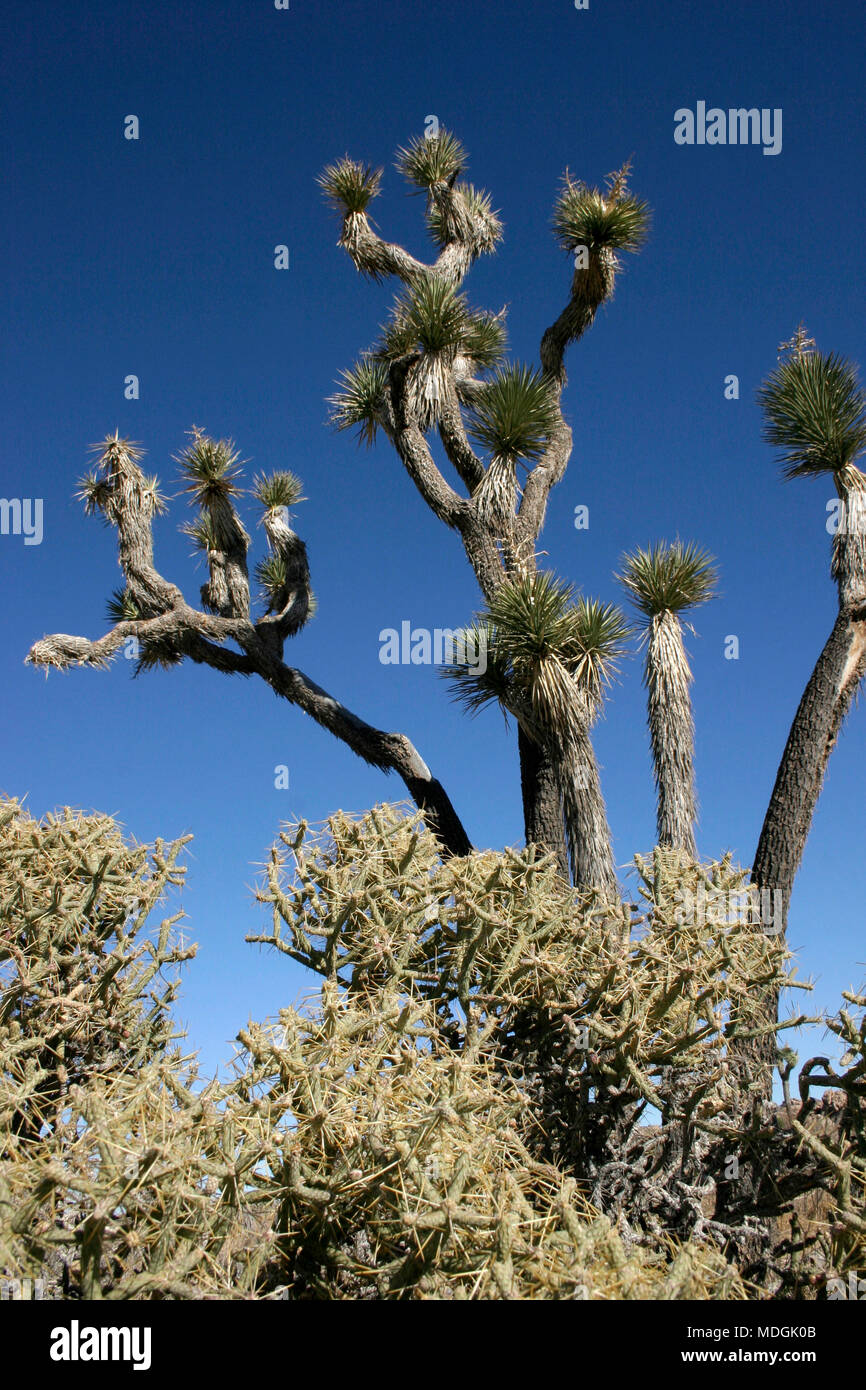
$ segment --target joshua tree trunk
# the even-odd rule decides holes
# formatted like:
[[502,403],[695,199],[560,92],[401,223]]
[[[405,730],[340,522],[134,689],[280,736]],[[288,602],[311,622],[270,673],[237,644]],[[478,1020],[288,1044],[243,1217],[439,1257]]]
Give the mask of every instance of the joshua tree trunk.
[[520,760],[521,784],[526,843],[539,845],[555,853],[560,870],[565,878],[569,878],[569,864],[558,778],[550,754],[537,744],[520,728],[518,732],[518,745]]
[[[761,891],[763,928],[778,933],[785,933],[791,896],[831,752],[858,687],[866,671],[866,621],[853,619],[841,611],[805,689],[791,728],[761,832],[752,871],[752,879]],[[765,1073],[765,1086],[769,1089],[776,1044],[773,1034],[755,1040],[754,1054]],[[778,1017],[779,994],[775,991],[766,1001],[767,1023]]]
[[840,613],[807,685],[792,724],[760,836],[752,872],[753,881],[762,888],[775,892],[773,927],[785,926],[794,882],[829,759],[843,721],[866,669],[866,621],[856,621]]
[[[763,929],[785,934],[792,892],[828,763],[842,724],[866,671],[866,487],[858,470],[850,469],[838,488],[845,507],[843,527],[835,538],[832,571],[839,589],[839,614],[804,692],[791,727],[759,839],[752,870],[752,880],[761,890]],[[753,1052],[762,1068],[765,1088],[769,1091],[775,1046],[772,1034],[756,1040]],[[765,1009],[768,1024],[778,1018],[778,992],[767,997]]]
[[694,734],[689,685],[691,678],[684,647],[680,622],[674,613],[667,611],[653,616],[649,628],[646,673],[649,696],[649,725],[658,798],[657,807],[657,832],[659,844],[682,849],[695,859],[697,853],[694,832],[697,809],[696,802],[693,751]]
[[612,897],[617,894],[617,878],[612,849],[611,834],[596,761],[588,729],[585,725],[573,731],[567,754],[560,767],[560,786],[568,833],[569,849],[574,885],[579,888],[595,888]]

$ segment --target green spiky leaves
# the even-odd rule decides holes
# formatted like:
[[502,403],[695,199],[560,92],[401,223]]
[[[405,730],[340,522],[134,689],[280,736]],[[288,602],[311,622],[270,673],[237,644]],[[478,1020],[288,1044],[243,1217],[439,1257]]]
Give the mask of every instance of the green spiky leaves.
[[779,450],[785,474],[789,478],[830,473],[838,475],[853,466],[866,447],[866,399],[854,365],[839,355],[804,351],[782,361],[758,391],[758,400],[765,417],[764,439]]
[[157,475],[142,475],[140,482],[140,492],[142,500],[147,504],[150,514],[154,516],[166,514],[168,510],[167,501],[159,489],[159,483]]
[[358,442],[371,446],[375,439],[380,423],[383,400],[388,382],[388,362],[366,354],[352,369],[341,371],[339,379],[339,388],[328,400],[331,423],[336,430],[341,431],[358,427]]
[[256,475],[253,481],[253,495],[267,511],[289,510],[305,499],[302,495],[302,483],[299,477],[290,471],[284,470],[267,475]]
[[413,353],[420,356],[412,371],[410,386],[421,429],[429,428],[436,418],[436,405],[446,390],[446,377],[457,357],[464,358],[471,371],[485,372],[500,361],[506,345],[504,310],[497,314],[470,310],[464,297],[438,275],[426,275],[409,290],[399,296],[373,350],[364,354],[354,366],[340,374],[337,391],[329,398],[330,421],[337,430],[358,429],[358,442],[370,446],[388,415],[389,365]]
[[642,615],[648,619],[665,612],[678,613],[701,604],[715,596],[718,575],[713,557],[692,543],[685,544],[679,541],[673,543],[661,542],[624,556],[619,580]]
[[542,373],[523,365],[516,364],[501,368],[472,403],[469,433],[476,442],[489,450],[494,459],[522,460],[528,463],[537,462],[543,454],[559,419],[558,406],[549,381]]
[[389,357],[401,355],[399,350],[408,351],[417,344],[427,353],[442,353],[459,348],[467,331],[469,315],[465,297],[459,294],[444,280],[437,276],[425,276],[407,295],[401,296],[395,304],[390,325],[384,330],[383,347]]
[[487,609],[467,631],[477,645],[466,648],[471,656],[483,639],[487,667],[481,671],[471,660],[457,661],[443,671],[456,701],[473,714],[495,698],[505,705],[510,686],[529,698],[538,716],[563,731],[575,716],[576,701],[581,698],[584,710],[596,711],[606,686],[613,680],[632,631],[620,609],[614,605],[576,595],[572,586],[545,572],[518,577],[500,586]]
[[604,689],[613,681],[632,634],[632,629],[622,612],[615,604],[579,597],[575,605],[574,626],[574,649],[569,662],[573,676],[593,702],[600,699]]
[[221,547],[220,537],[216,523],[209,512],[202,512],[194,521],[184,524],[181,528],[181,533],[190,537],[193,541],[195,549],[203,554],[219,551]]
[[645,242],[649,225],[649,205],[627,191],[628,165],[610,177],[607,190],[603,191],[572,180],[567,173],[553,212],[554,232],[563,249],[572,254],[583,245],[591,252],[637,251]]
[[495,314],[483,311],[473,312],[468,315],[459,351],[478,371],[486,371],[498,366],[501,362],[507,347],[507,331],[505,323],[505,310]]
[[612,679],[624,653],[631,630],[620,610],[614,605],[576,595],[572,586],[544,571],[501,585],[489,607],[489,619],[495,626],[499,643],[509,654],[517,681],[533,694],[534,702],[548,707],[557,704],[558,692],[548,688],[552,663],[562,668],[594,703]]
[[183,653],[179,651],[175,639],[170,637],[156,639],[149,638],[141,643],[139,656],[136,664],[135,675],[158,668],[166,670],[181,664],[184,659]]
[[452,699],[473,716],[489,704],[497,702],[505,706],[512,673],[508,654],[497,640],[496,629],[489,620],[480,617],[456,635],[452,651],[453,661],[440,668],[439,673],[448,683]]
[[460,141],[449,131],[442,128],[436,136],[423,136],[413,139],[408,147],[397,150],[396,166],[406,179],[421,189],[427,190],[439,183],[453,183],[465,167],[467,160],[466,153]]
[[325,169],[316,179],[327,199],[332,205],[346,214],[362,213],[379,193],[383,171],[353,160],[347,155]]
[[[278,552],[272,552],[257,562],[255,576],[267,605],[267,612],[278,612],[284,607],[291,592],[298,585],[298,568],[296,560],[293,556]],[[305,610],[302,625],[306,625],[315,615],[319,603],[311,590],[307,589]]]
[[[372,356],[374,363],[391,362],[419,349],[428,354],[461,354],[483,371],[499,363],[505,349],[507,338],[503,311],[497,314],[470,309],[465,297],[439,276],[431,275],[423,278],[408,292],[398,297]],[[368,375],[362,384],[375,385]]]
[[140,610],[128,589],[115,589],[106,604],[106,611],[109,621],[116,623],[139,620],[141,616]]
[[188,484],[186,490],[193,495],[194,500],[200,507],[207,507],[238,492],[236,480],[240,472],[240,457],[231,439],[215,440],[210,438],[194,426],[190,433],[191,444],[177,457]]
[[78,496],[84,502],[86,515],[92,515],[105,512],[111,495],[111,487],[105,476],[95,470],[91,470],[80,480]]
[[122,437],[116,432],[112,435],[108,435],[100,442],[91,446],[91,451],[99,454],[99,465],[107,474],[139,463],[145,454],[144,448],[135,441]]
[[[279,552],[272,552],[257,562],[255,575],[263,594],[273,610],[284,606],[287,591],[297,583],[297,566],[291,557]],[[313,598],[310,594],[308,616],[313,614]]]

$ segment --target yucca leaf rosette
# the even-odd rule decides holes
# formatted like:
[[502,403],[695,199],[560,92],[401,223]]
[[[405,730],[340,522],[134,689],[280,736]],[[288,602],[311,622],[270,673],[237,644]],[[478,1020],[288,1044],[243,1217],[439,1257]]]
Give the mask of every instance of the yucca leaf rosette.
[[543,456],[559,418],[558,405],[549,382],[541,372],[520,364],[513,364],[499,369],[472,400],[469,433],[475,442],[490,453],[490,462],[475,499],[480,517],[504,525],[513,514],[517,497],[517,463],[533,464]]

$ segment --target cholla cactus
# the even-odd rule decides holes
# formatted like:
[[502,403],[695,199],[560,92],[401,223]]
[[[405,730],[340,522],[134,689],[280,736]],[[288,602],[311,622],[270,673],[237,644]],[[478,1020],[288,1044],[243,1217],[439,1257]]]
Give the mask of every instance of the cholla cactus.
[[[314,999],[242,1030],[231,1079],[205,1082],[180,1051],[170,1012],[178,984],[162,974],[194,953],[176,940],[177,913],[148,934],[146,917],[183,878],[177,843],[127,844],[113,820],[65,812],[38,825],[12,801],[0,809],[3,990],[0,1020],[0,1275],[47,1279],[53,1295],[90,1298],[493,1299],[739,1299],[755,1295],[785,1254],[772,1220],[800,1194],[833,1186],[839,1222],[809,1266],[811,1282],[843,1271],[863,1253],[862,1028],[844,1011],[834,1027],[851,1049],[845,1074],[808,1063],[786,1133],[753,1124],[739,1046],[762,1023],[752,984],[793,985],[779,938],[755,930],[755,894],[732,863],[687,866],[674,849],[635,862],[646,911],[568,886],[538,848],[446,858],[422,818],[385,805],[357,818],[338,813],[317,836],[303,823],[275,845],[258,897],[273,910],[272,930],[256,937],[312,967],[323,983]],[[751,1186],[751,1206],[725,1190],[724,1159],[748,1148],[770,1170],[770,1192]],[[841,1128],[816,1127],[808,1088],[832,1083],[848,1094],[849,1110]],[[661,1126],[645,1123],[650,1109],[661,1111]]]
[[0,1271],[6,1277],[41,1277],[55,1294],[85,1297],[184,1296],[232,1289],[227,1241],[236,1238],[237,1206],[214,1196],[225,1191],[235,1154],[226,1150],[212,1088],[202,1088],[176,1045],[180,1035],[170,1013],[178,989],[175,967],[196,953],[177,938],[178,911],[149,932],[146,922],[169,888],[181,886],[185,871],[177,862],[187,838],[150,846],[128,844],[111,818],[65,811],[36,823],[14,800],[0,803],[0,1154]]
[[590,1209],[574,1180],[553,1165],[535,1160],[523,1136],[527,1099],[520,1086],[475,1049],[455,1050],[445,1043],[435,1005],[403,991],[394,978],[378,990],[361,987],[344,994],[333,979],[326,982],[313,1015],[282,1011],[278,1028],[250,1028],[239,1035],[249,1054],[243,1086],[266,1099],[272,1113],[292,1114],[292,1126],[275,1131],[280,1153],[269,1156],[270,1177],[257,1179],[264,1190],[280,1191],[274,1274],[290,1298],[500,1299],[743,1298],[745,1286],[715,1250],[690,1245],[674,1253],[627,1248],[611,1223]]
[[[786,970],[788,955],[774,936],[755,930],[755,893],[728,860],[711,866],[686,865],[676,852],[659,850],[651,861],[636,861],[647,911],[639,914],[592,891],[571,890],[558,873],[554,858],[532,849],[443,860],[421,820],[381,806],[360,819],[332,816],[324,835],[311,837],[303,823],[275,847],[259,897],[273,908],[272,932],[249,939],[269,943],[325,976],[330,989],[344,988],[348,1007],[378,1009],[387,995],[393,1010],[425,1007],[423,1052],[482,1068],[486,1084],[518,1085],[524,1102],[512,1120],[533,1162],[551,1163],[582,1181],[596,1207],[657,1239],[669,1235],[718,1239],[736,1250],[738,1237],[754,1239],[754,1223],[739,1210],[714,1223],[713,1198],[726,1154],[744,1143],[752,1094],[741,1064],[743,1041],[765,1024],[753,1014],[755,982],[797,986]],[[653,1107],[663,1115],[660,1131],[645,1124]],[[286,850],[294,858],[294,881],[286,881]]]
[[[830,1218],[815,1232],[824,1254],[824,1269],[844,1275],[850,1271],[862,1272],[866,1258],[866,992],[845,991],[843,997],[849,1007],[842,1007],[836,1016],[827,1020],[828,1029],[845,1044],[841,1074],[826,1056],[814,1057],[804,1064],[797,1079],[801,1105],[793,1107],[785,1078],[786,1108],[790,1124],[811,1157],[817,1161],[823,1187],[831,1196]],[[813,1088],[832,1088],[823,1103],[814,1099]],[[850,1006],[861,1011],[858,1021]]]

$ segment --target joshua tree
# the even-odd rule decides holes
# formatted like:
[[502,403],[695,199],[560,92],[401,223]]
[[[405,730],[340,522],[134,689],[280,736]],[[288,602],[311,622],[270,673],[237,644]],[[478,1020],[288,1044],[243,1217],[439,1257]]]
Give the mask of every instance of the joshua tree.
[[[774,929],[785,930],[792,891],[833,745],[866,670],[866,477],[856,463],[866,449],[866,399],[853,365],[837,355],[820,355],[802,325],[793,340],[780,347],[780,362],[761,388],[758,398],[765,414],[765,440],[779,449],[786,478],[830,476],[840,499],[839,526],[833,541],[831,572],[838,588],[838,614],[798,706],[784,750],[753,863],[752,879],[768,897],[772,895]],[[775,1015],[778,1000],[775,994],[768,1008]],[[767,1034],[767,1057],[772,1046],[772,1034]]]
[[[573,435],[562,413],[566,350],[591,326],[600,307],[612,298],[622,253],[639,249],[649,227],[647,205],[627,190],[628,165],[608,178],[604,191],[573,180],[567,173],[554,209],[554,233],[575,264],[567,303],[540,342],[540,373],[526,367],[500,367],[505,345],[504,315],[471,310],[458,288],[476,257],[495,250],[503,230],[488,196],[460,178],[466,166],[466,152],[453,134],[444,130],[398,151],[397,167],[413,186],[426,194],[426,221],[439,255],[428,265],[373,232],[367,209],[380,190],[382,171],[345,157],[322,172],[320,186],[342,217],[340,242],[360,272],[374,279],[395,275],[404,288],[377,343],[343,376],[331,403],[336,428],[358,428],[360,440],[371,445],[380,429],[393,445],[408,474],[435,515],[458,534],[488,605],[507,580],[531,579],[537,567],[537,546],[551,488],[563,478],[571,453]],[[520,691],[503,690],[503,704],[517,717],[526,839],[552,848],[564,867],[568,844],[574,849],[586,825],[563,822],[563,752],[519,711]],[[436,431],[457,485],[453,487],[435,462],[427,435]],[[595,850],[577,850],[577,857],[592,863]],[[488,454],[486,460],[476,453],[470,440]]]
[[801,328],[792,344],[782,345],[787,354],[762,387],[759,397],[766,418],[765,439],[779,449],[787,478],[830,476],[840,499],[840,523],[833,542],[831,573],[838,587],[838,616],[802,697],[790,731],[763,826],[753,866],[753,878],[762,887],[779,891],[784,919],[830,754],[866,668],[866,477],[856,463],[866,450],[866,400],[853,365],[834,354],[825,356],[815,351]]
[[[475,259],[495,249],[503,230],[487,196],[460,178],[467,159],[457,138],[445,131],[398,151],[397,166],[414,187],[427,193],[426,222],[438,254],[427,265],[374,233],[366,210],[380,188],[381,171],[344,158],[321,174],[320,185],[342,215],[341,243],[360,271],[375,279],[394,275],[403,287],[377,342],[342,379],[330,405],[337,429],[355,427],[368,445],[382,429],[433,513],[459,534],[488,605],[505,582],[533,579],[548,496],[567,468],[573,438],[561,409],[567,346],[581,337],[613,293],[622,251],[637,251],[647,233],[648,208],[627,189],[628,166],[608,178],[604,191],[566,178],[554,210],[554,234],[575,263],[567,304],[541,340],[540,368],[504,364],[505,314],[471,309],[459,287]],[[139,470],[140,449],[115,435],[102,444],[99,469],[85,481],[84,500],[117,528],[125,586],[109,606],[114,629],[96,642],[60,634],[35,643],[27,659],[43,666],[101,665],[131,638],[138,642],[138,669],[191,659],[227,673],[258,674],[281,696],[298,705],[375,767],[398,772],[449,854],[465,854],[471,844],[445,791],[405,736],[373,729],[282,659],[284,642],[298,633],[310,615],[311,598],[305,549],[283,518],[298,499],[298,481],[288,472],[254,480],[270,553],[256,571],[268,603],[263,617],[251,618],[246,556],[250,541],[236,508],[240,464],[232,445],[195,431],[180,461],[201,515],[187,530],[207,558],[209,573],[199,612],[154,570],[151,519],[163,506],[155,482]],[[526,839],[553,850],[564,873],[570,860],[582,879],[611,887],[610,838],[601,798],[588,733],[597,705],[591,696],[582,717],[542,724],[511,674],[502,702],[518,721]],[[434,461],[427,435],[436,430],[456,479],[453,488]]]
[[488,657],[483,673],[466,661],[445,669],[456,699],[472,713],[496,699],[506,712],[515,711],[528,737],[548,752],[556,771],[568,834],[568,850],[574,883],[583,888],[594,887],[612,895],[617,883],[609,826],[590,734],[591,727],[601,710],[604,692],[623,653],[629,630],[620,611],[613,605],[575,597],[573,589],[548,574],[537,572],[505,581],[464,638],[474,651],[484,647]]
[[620,579],[640,614],[646,651],[644,679],[648,694],[648,720],[657,792],[657,843],[684,850],[691,858],[697,858],[694,830],[697,814],[694,766],[694,728],[690,692],[692,677],[683,640],[681,614],[713,597],[717,577],[711,558],[694,545],[660,543],[624,557]]
[[[81,493],[88,513],[99,513],[118,531],[119,561],[126,585],[109,600],[108,612],[115,626],[99,640],[57,633],[34,644],[26,660],[42,667],[103,666],[131,641],[139,670],[177,665],[186,658],[228,674],[258,675],[282,698],[299,707],[374,767],[398,772],[419,808],[424,810],[448,854],[467,854],[471,844],[447,794],[405,735],[380,731],[365,723],[300,671],[283,663],[284,642],[298,633],[312,614],[312,594],[305,546],[288,524],[289,508],[301,500],[299,479],[285,471],[255,478],[253,493],[260,507],[269,552],[256,569],[266,609],[258,619],[251,616],[247,556],[250,539],[236,510],[240,461],[231,441],[214,441],[194,427],[190,445],[178,459],[200,515],[185,529],[206,556],[210,579],[201,587],[202,612],[187,604],[179,588],[162,577],[154,567],[152,518],[166,509],[155,477],[147,477],[140,468],[141,448],[116,434],[103,441],[97,467],[83,481]],[[239,653],[224,645],[232,640],[240,649]]]

